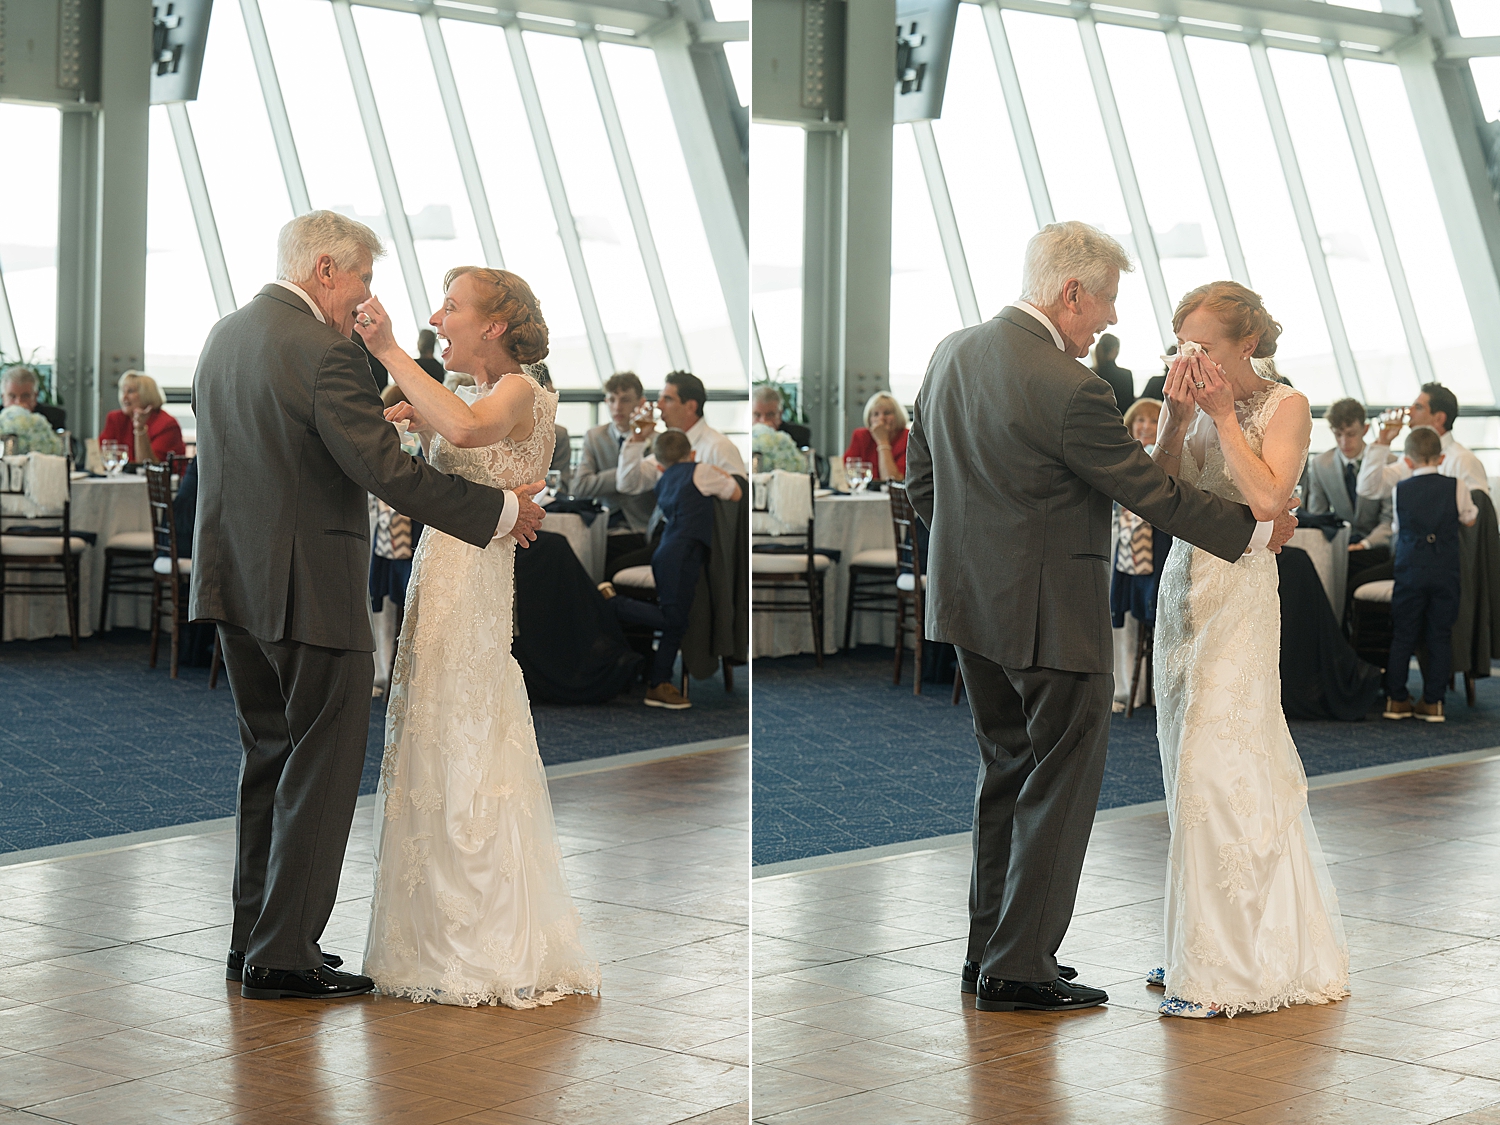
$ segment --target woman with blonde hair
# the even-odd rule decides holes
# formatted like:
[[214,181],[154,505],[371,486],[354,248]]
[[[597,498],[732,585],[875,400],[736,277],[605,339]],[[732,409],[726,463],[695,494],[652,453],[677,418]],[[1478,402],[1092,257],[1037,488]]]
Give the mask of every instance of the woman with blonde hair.
[[[1179,540],[1166,560],[1159,586],[1154,662],[1158,731],[1170,832],[1165,902],[1166,963],[1147,978],[1167,990],[1161,1014],[1199,1018],[1337,1001],[1349,993],[1349,960],[1337,898],[1308,810],[1306,776],[1281,708],[1279,566],[1269,552],[1255,549],[1230,562]],[[1181,300],[1173,319],[1180,350],[1165,380],[1165,402],[1153,457],[1165,471],[1192,485],[1249,506],[1260,521],[1283,514],[1305,464],[1312,424],[1306,396],[1268,377],[1262,362],[1274,354],[1281,329],[1254,292],[1232,281],[1195,288]]]
[[172,454],[185,455],[185,445],[178,421],[163,409],[164,399],[154,379],[141,372],[131,370],[124,373],[119,380],[118,393],[121,409],[108,412],[99,443],[114,442],[125,445],[131,450],[131,461],[138,463],[160,462]]
[[889,391],[878,391],[867,401],[863,414],[865,425],[854,430],[844,456],[864,461],[874,466],[876,480],[904,480],[906,469],[906,454],[909,429],[908,415],[897,399]]
[[[514,542],[508,539],[481,549],[429,527],[416,548],[391,686],[376,816],[376,881],[363,971],[387,994],[472,1007],[482,1003],[528,1008],[599,988],[599,969],[583,945],[580,918],[569,890],[522,672],[511,651],[514,610]],[[451,391],[431,377],[395,343],[388,315],[375,297],[358,307],[355,327],[409,400],[387,408],[386,418],[410,423],[435,468],[502,489],[515,489],[543,478],[553,455],[558,394],[542,386],[536,367],[548,352],[548,330],[538,302],[525,281],[508,271],[465,267],[447,273],[443,305],[429,321],[445,344],[444,368],[473,375],[475,385]]]

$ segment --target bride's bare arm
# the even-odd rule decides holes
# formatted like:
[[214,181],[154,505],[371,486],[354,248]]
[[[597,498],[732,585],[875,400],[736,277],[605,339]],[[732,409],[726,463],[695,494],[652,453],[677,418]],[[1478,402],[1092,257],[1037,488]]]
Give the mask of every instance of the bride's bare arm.
[[376,358],[383,363],[427,428],[433,430],[458,447],[482,447],[507,438],[520,440],[529,436],[533,427],[533,392],[530,380],[523,378],[503,378],[492,393],[471,406],[425,372],[395,342],[388,315],[375,297],[359,306],[359,312],[370,319],[368,325],[356,321],[356,327]]
[[1182,452],[1187,430],[1196,409],[1196,404],[1186,388],[1186,379],[1183,373],[1184,362],[1178,359],[1169,370],[1163,389],[1164,401],[1158,424],[1157,440],[1152,453],[1152,459],[1163,471],[1176,478],[1180,473]]
[[1206,388],[1199,392],[1199,404],[1214,420],[1228,471],[1258,520],[1272,520],[1285,513],[1293,491],[1298,484],[1304,453],[1309,444],[1312,422],[1307,400],[1300,395],[1288,396],[1276,410],[1263,437],[1261,454],[1257,456],[1246,440],[1234,412],[1232,389],[1212,363],[1199,361]]

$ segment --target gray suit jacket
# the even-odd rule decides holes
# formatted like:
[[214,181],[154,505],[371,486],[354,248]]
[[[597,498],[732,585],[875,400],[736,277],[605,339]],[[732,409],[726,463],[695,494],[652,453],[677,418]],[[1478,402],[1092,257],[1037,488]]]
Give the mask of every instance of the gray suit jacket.
[[490,542],[502,512],[505,493],[439,471],[401,451],[395,428],[386,423],[363,350],[333,328],[318,322],[300,297],[271,284],[245,306],[219,321],[209,332],[194,379],[193,406],[197,416],[198,487],[190,617],[228,623],[266,641],[293,641],[338,649],[374,651],[366,606],[370,552],[366,492],[373,493],[404,514],[482,548]]
[[926,636],[959,645],[1004,666],[1105,674],[1113,668],[1109,610],[1111,499],[1164,530],[1231,562],[1241,556],[1257,524],[1248,508],[1184,485],[1158,468],[1124,428],[1113,391],[1105,381],[1058,350],[1044,326],[1022,310],[1007,306],[995,319],[950,335],[937,346],[918,396],[908,445],[906,482],[913,505],[930,529]]
[[575,471],[571,487],[574,495],[598,497],[612,508],[622,508],[632,530],[645,534],[656,506],[655,495],[650,491],[638,494],[622,494],[616,490],[616,469],[619,459],[619,448],[615,438],[610,433],[610,423],[589,428],[583,440],[580,461]]
[[1389,546],[1392,536],[1392,520],[1394,512],[1394,494],[1381,501],[1359,496],[1357,507],[1350,504],[1335,449],[1329,449],[1310,459],[1307,470],[1307,509],[1310,514],[1332,513],[1350,523],[1354,531],[1362,534],[1368,547]]

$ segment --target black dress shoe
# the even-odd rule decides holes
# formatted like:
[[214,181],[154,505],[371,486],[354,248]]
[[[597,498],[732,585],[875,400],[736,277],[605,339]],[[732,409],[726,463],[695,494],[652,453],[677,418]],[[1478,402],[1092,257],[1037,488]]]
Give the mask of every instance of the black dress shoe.
[[334,999],[367,993],[373,990],[375,984],[369,977],[335,970],[326,965],[306,970],[282,970],[246,965],[243,971],[242,997],[257,999],[297,998],[312,999]]
[[[975,994],[981,968],[980,963],[966,960],[963,966],[961,982],[961,991],[966,994]],[[1078,974],[1076,968],[1059,964],[1058,969],[1059,977],[1066,981],[1075,980]]]
[[1013,1011],[1018,1010],[1063,1011],[1093,1007],[1108,1002],[1108,994],[1102,990],[1070,983],[1060,978],[1051,982],[1024,982],[1006,981],[986,976],[978,980],[975,1006],[978,1011]]
[[[245,961],[245,952],[231,949],[228,955],[226,969],[226,980],[236,982],[242,981]],[[340,968],[344,962],[340,956],[328,953],[323,953],[324,964],[331,968]]]

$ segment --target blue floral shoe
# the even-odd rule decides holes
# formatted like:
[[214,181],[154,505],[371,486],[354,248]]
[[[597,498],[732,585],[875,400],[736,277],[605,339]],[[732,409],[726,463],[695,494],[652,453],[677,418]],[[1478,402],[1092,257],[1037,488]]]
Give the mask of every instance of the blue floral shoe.
[[1216,1008],[1212,1008],[1189,1002],[1183,999],[1175,997],[1167,997],[1159,1007],[1159,1011],[1162,1016],[1202,1019],[1217,1017],[1222,1013]]
[[1148,972],[1145,979],[1148,986],[1161,987],[1165,988],[1165,971],[1164,967],[1159,967]]

